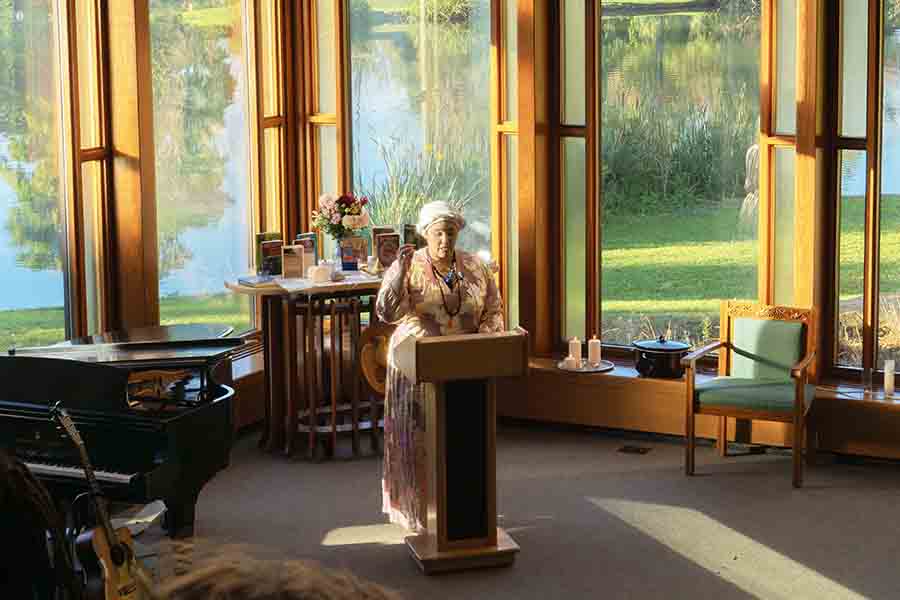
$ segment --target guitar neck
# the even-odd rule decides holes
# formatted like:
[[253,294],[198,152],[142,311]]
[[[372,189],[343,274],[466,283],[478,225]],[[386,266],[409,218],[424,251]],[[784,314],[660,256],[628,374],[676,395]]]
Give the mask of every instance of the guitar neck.
[[99,524],[103,529],[109,544],[113,545],[117,543],[117,538],[113,529],[102,491],[96,477],[85,445],[72,420],[64,409],[58,408],[55,412],[55,416],[71,440],[77,447],[85,475],[94,504]]
[[114,544],[116,540],[115,534],[111,522],[104,496],[96,477],[85,447],[83,443],[79,445],[79,451],[92,498],[93,498],[98,520],[103,528],[110,544]]

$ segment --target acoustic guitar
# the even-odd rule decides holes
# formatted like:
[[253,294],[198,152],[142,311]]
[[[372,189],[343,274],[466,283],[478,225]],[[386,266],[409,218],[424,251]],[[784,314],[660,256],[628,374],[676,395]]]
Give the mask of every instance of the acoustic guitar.
[[63,408],[56,404],[51,413],[51,418],[61,426],[78,450],[90,491],[99,524],[96,528],[80,533],[75,544],[75,551],[85,573],[84,600],[145,600],[145,595],[138,583],[139,566],[134,555],[130,531],[125,527],[114,530],[112,526],[104,497],[97,481],[84,443],[72,420]]

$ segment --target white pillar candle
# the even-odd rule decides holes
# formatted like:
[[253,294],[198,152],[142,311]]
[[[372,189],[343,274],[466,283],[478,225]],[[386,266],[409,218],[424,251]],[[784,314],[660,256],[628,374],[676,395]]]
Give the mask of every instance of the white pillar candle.
[[568,356],[563,360],[564,368],[574,370],[578,368],[579,364],[576,358]]
[[578,337],[573,337],[569,342],[569,357],[573,358],[580,361],[582,357],[581,343]]
[[588,361],[593,365],[598,365],[601,361],[601,342],[595,335],[592,339],[588,341]]
[[895,389],[895,379],[894,375],[895,363],[894,359],[885,360],[884,367],[884,392],[886,397],[893,396]]

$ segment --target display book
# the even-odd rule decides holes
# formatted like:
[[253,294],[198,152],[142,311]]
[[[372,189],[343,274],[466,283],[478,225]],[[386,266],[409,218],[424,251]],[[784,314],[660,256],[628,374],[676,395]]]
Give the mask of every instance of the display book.
[[293,245],[283,245],[280,232],[266,232],[256,234],[257,274],[238,277],[238,283],[250,287],[276,287],[276,276],[288,278],[306,278],[310,267],[318,264],[318,235],[314,232],[297,234]]
[[317,235],[314,233],[306,233],[298,235],[295,239],[295,244],[282,247],[282,276],[285,278],[304,278],[308,276],[309,268],[318,264],[317,253]]
[[272,287],[276,285],[274,280],[276,275],[280,275],[282,271],[282,248],[283,244],[280,232],[263,232],[254,234],[255,256],[256,274],[240,276],[238,280],[238,284],[250,287]]

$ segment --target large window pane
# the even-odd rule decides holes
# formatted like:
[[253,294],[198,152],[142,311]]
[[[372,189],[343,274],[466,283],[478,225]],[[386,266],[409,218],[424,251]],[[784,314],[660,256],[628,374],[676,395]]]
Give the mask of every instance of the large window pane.
[[585,167],[585,140],[581,138],[565,138],[563,142],[563,188],[565,233],[564,250],[565,280],[564,284],[565,302],[565,315],[563,337],[567,339],[574,337],[585,338],[586,326],[585,314],[586,304],[586,190]]
[[444,200],[463,208],[468,224],[460,238],[460,247],[469,251],[491,250],[490,157],[490,0],[472,0],[468,2],[385,2],[355,3],[351,16],[353,175],[355,192],[370,197],[370,212],[376,224],[415,223],[420,205],[433,200]]
[[839,153],[840,186],[839,227],[837,304],[838,308],[835,342],[837,364],[847,366],[862,367],[864,264],[865,189],[866,152],[845,150]]
[[796,81],[797,77],[796,66],[797,36],[797,0],[775,0],[776,6],[776,24],[775,107],[775,132],[781,134],[793,135],[796,130]]
[[563,0],[563,17],[564,25],[562,38],[564,67],[563,72],[564,81],[562,82],[564,102],[562,108],[562,123],[573,125],[583,125],[585,121],[586,89],[585,28],[585,0]]
[[96,43],[98,38],[95,0],[76,0],[75,5],[75,16],[78,24],[77,47],[78,87],[79,96],[80,142],[82,149],[101,146],[99,83],[99,60]]
[[519,325],[519,252],[518,189],[517,181],[518,169],[518,137],[513,135],[504,137],[506,163],[505,164],[507,192],[505,200],[507,213],[506,219],[507,242],[506,247],[507,257],[506,261],[508,318],[507,327],[511,329]]
[[265,230],[269,232],[278,232],[282,231],[281,214],[281,206],[283,195],[283,174],[284,168],[282,138],[283,134],[281,127],[266,128],[263,133],[264,149],[264,169],[265,183],[264,187],[265,225]]
[[900,162],[900,10],[888,8],[885,15],[885,40],[883,74],[884,83],[881,182],[880,282],[878,344],[877,364],[880,368],[886,358],[900,359],[900,170],[897,166]]
[[61,341],[65,336],[64,286],[65,242],[65,217],[59,173],[59,137],[57,39],[55,2],[48,0],[0,2],[0,288],[0,351],[4,351],[14,342],[19,345],[34,345]]
[[103,308],[102,302],[103,282],[103,264],[104,218],[103,207],[104,167],[102,161],[93,161],[82,164],[82,212],[84,259],[84,270],[87,322],[87,335],[101,334],[100,319]]
[[518,83],[517,16],[517,8],[518,0],[504,0],[504,7],[505,13],[504,22],[505,78],[506,112],[503,119],[510,121],[517,121]]
[[281,114],[281,89],[279,85],[279,60],[280,56],[278,41],[278,0],[258,0],[256,7],[258,14],[259,28],[257,32],[259,39],[261,70],[259,78],[261,85],[261,92],[263,99],[263,108],[264,116],[276,116]]
[[318,60],[317,64],[318,82],[318,113],[336,113],[336,74],[335,45],[335,23],[334,14],[335,0],[317,0],[316,4],[317,34],[317,48]]
[[646,3],[604,3],[601,33],[600,69],[602,192],[602,333],[604,341],[624,344],[661,335],[695,344],[718,337],[719,304],[724,298],[757,299],[758,166],[760,19],[757,3],[728,1],[687,16],[674,7],[669,14],[662,3],[653,10],[663,14],[645,15]]
[[241,1],[195,2],[191,9],[162,0],[150,0],[150,12],[159,258],[160,317],[162,323],[211,322],[231,324],[239,332],[251,326],[249,303],[245,296],[228,294],[223,289],[223,282],[250,271],[251,216],[248,180],[249,155],[248,151],[247,84]]
[[840,116],[840,132],[841,136],[862,138],[866,136],[867,110],[867,94],[868,90],[867,79],[868,69],[867,61],[868,39],[868,11],[866,5],[858,0],[841,0],[841,88],[842,92]]
[[794,301],[794,254],[795,208],[795,150],[791,147],[774,148],[774,204],[775,210],[774,243],[774,300],[777,305],[792,305]]

